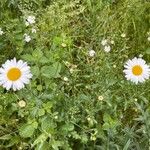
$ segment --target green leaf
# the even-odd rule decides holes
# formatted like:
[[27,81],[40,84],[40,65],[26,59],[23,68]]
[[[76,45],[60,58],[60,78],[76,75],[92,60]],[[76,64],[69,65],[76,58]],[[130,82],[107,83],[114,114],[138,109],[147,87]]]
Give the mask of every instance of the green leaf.
[[38,85],[37,88],[38,91],[42,91],[43,88],[42,85]]
[[19,130],[20,137],[21,136],[25,138],[30,137],[33,135],[33,134],[38,125],[37,122],[35,122],[31,124],[24,124]]
[[35,59],[32,55],[28,54],[24,54],[26,55],[22,55],[22,59],[26,60],[24,61],[32,62],[36,62],[36,57]]
[[41,126],[42,130],[49,134],[53,134],[54,132],[54,130],[56,126],[53,121],[50,117],[44,117],[42,121]]
[[11,139],[12,136],[9,134],[7,134],[2,136],[1,135],[0,140],[7,140]]
[[11,147],[14,145],[17,145],[19,143],[20,139],[20,137],[18,136],[12,136],[14,137],[10,139],[9,144],[6,145],[6,148]]
[[43,106],[46,111],[50,113],[51,111],[52,106],[53,108],[53,103],[51,102],[46,102],[48,103],[44,103]]
[[150,54],[150,48],[147,48],[146,53],[146,54]]
[[31,66],[31,71],[34,76],[38,77],[40,73],[39,67],[35,66],[33,66],[32,68]]
[[53,41],[55,45],[60,45],[61,44],[63,40],[62,37],[55,36],[57,37],[54,37]]
[[74,125],[72,123],[69,123],[65,124],[62,128],[63,131],[68,132],[69,130],[69,132],[74,130]]
[[61,76],[59,74],[61,70],[61,64],[58,62],[54,63],[53,65],[49,66],[43,66],[41,70],[42,75],[48,78],[56,78]]
[[50,150],[50,148],[49,143],[45,141],[46,142],[42,142],[37,145],[35,149],[36,150]]
[[111,117],[109,114],[105,113],[103,117],[103,119],[104,123],[102,127],[104,129],[102,130],[107,130],[115,128],[118,124],[117,120],[116,120],[112,118]]
[[52,146],[54,150],[59,150],[59,147],[63,145],[63,142],[61,141],[54,141],[56,140],[52,141]]
[[43,116],[45,114],[45,110],[43,109],[39,109],[38,114],[38,116]]
[[124,150],[128,150],[129,146],[130,146],[131,140],[129,139],[123,149]]
[[49,136],[44,133],[42,133],[42,134],[38,136],[36,140],[34,142],[32,146],[33,147],[39,143],[43,143],[45,140],[46,142],[46,140],[48,137]]
[[39,61],[41,64],[45,64],[50,62],[52,61],[48,58],[44,56],[42,57],[41,57]]
[[41,58],[43,56],[43,52],[42,51],[38,49],[38,50],[33,51],[32,56],[33,54],[33,57],[37,59],[37,60]]
[[59,77],[59,74],[61,70],[61,64],[58,62],[57,62],[53,64],[53,69],[55,77],[55,78]]

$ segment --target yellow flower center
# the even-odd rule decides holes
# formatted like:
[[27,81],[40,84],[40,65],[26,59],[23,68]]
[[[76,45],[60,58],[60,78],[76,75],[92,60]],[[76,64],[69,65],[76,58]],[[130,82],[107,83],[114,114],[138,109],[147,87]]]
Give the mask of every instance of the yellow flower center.
[[137,76],[141,75],[143,71],[142,67],[138,65],[135,65],[132,69],[132,73]]
[[12,68],[8,71],[7,75],[8,79],[12,81],[14,81],[18,80],[21,76],[21,71],[17,68]]

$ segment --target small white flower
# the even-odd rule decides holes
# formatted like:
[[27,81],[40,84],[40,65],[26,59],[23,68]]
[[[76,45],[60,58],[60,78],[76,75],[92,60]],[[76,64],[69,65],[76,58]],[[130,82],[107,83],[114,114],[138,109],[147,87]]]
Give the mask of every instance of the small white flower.
[[107,39],[103,39],[101,42],[101,43],[103,46],[107,45],[108,40]]
[[138,58],[134,57],[136,58],[131,59],[133,60],[129,60],[125,63],[124,67],[126,68],[122,71],[125,73],[125,77],[128,78],[126,79],[132,81],[133,83],[138,84],[140,82],[142,83],[143,82],[147,79],[149,79],[150,75],[150,68],[142,58]]
[[13,89],[14,91],[19,90],[25,87],[25,84],[29,84],[31,77],[32,79],[32,75],[30,69],[30,68],[27,64],[27,63],[22,61],[22,60],[17,61],[15,57],[14,59],[8,60],[4,63],[0,69],[0,85],[7,89],[8,90]]
[[148,37],[147,40],[150,41],[150,37]]
[[89,52],[89,56],[92,57],[94,57],[96,53],[94,50],[90,50]]
[[95,141],[96,139],[96,137],[94,135],[90,137],[90,140]]
[[25,42],[30,42],[31,41],[31,37],[29,35],[25,34],[24,33],[24,38]]
[[136,98],[133,100],[136,102],[139,100]]
[[100,96],[98,96],[98,100],[102,101],[104,98],[102,95]]
[[91,121],[91,118],[89,117],[86,119],[89,121]]
[[26,106],[26,102],[24,100],[20,100],[18,103],[18,105],[22,108]]
[[104,51],[106,52],[110,52],[111,51],[111,47],[108,45],[104,47]]
[[113,46],[115,43],[112,39],[110,42]]
[[36,33],[37,32],[35,28],[32,28],[31,32],[34,33]]
[[2,28],[0,28],[0,35],[3,35],[4,33],[2,30]]
[[68,81],[70,80],[66,77],[64,77],[63,80],[67,82]]
[[34,24],[35,22],[35,16],[28,16],[27,18],[27,22],[30,24]]
[[125,38],[126,36],[125,32],[124,34],[123,32],[121,35],[122,38]]

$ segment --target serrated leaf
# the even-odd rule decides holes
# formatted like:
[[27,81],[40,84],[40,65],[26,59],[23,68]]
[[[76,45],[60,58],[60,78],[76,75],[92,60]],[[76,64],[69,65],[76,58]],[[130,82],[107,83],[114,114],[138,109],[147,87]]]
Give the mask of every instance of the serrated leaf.
[[33,51],[32,55],[33,55],[34,58],[39,59],[43,56],[43,52],[42,51],[38,49],[38,50]]
[[35,59],[32,55],[28,54],[26,54],[22,56],[22,59],[29,62],[35,62],[36,61],[36,57]]
[[35,66],[33,66],[32,68],[31,66],[31,71],[34,76],[38,77],[40,73],[39,67]]
[[41,57],[39,61],[40,63],[45,64],[51,62],[51,60],[44,56],[42,57]]

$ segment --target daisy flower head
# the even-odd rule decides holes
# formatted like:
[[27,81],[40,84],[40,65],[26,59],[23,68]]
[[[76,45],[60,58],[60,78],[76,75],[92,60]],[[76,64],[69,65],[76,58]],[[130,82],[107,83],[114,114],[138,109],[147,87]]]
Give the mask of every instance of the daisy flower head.
[[0,28],[0,35],[3,35],[4,33],[2,30],[2,28]]
[[94,57],[96,53],[94,50],[89,50],[89,53],[88,53],[90,57]]
[[144,82],[147,78],[148,80],[150,76],[150,68],[142,58],[138,58],[134,57],[136,58],[131,59],[133,60],[129,60],[125,63],[124,67],[125,69],[123,71],[125,74],[126,79],[131,81],[136,84]]
[[22,61],[22,60],[17,61],[15,57],[14,59],[8,60],[4,63],[0,69],[0,85],[7,89],[8,90],[13,89],[14,91],[19,90],[23,88],[24,88],[25,84],[29,84],[31,77],[32,79],[32,75],[30,69],[30,68],[27,64],[27,63]]
[[27,18],[27,22],[30,24],[34,24],[35,22],[35,16],[28,16]]

